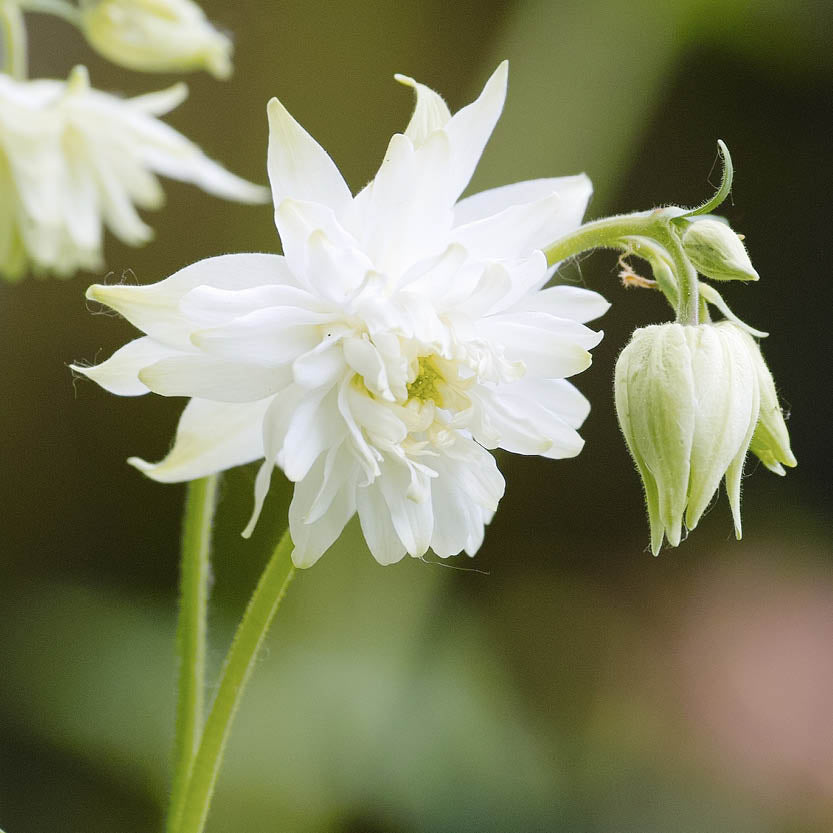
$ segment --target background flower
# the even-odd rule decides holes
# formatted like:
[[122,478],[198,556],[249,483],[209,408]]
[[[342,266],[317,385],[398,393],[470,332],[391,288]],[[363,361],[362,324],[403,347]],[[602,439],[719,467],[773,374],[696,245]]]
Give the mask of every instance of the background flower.
[[76,67],[66,82],[50,80],[17,81],[0,74],[0,275],[15,281],[29,270],[68,277],[80,269],[98,270],[103,267],[103,226],[133,247],[150,241],[154,231],[141,219],[135,207],[158,210],[165,200],[157,174],[195,184],[208,192],[227,199],[256,203],[268,198],[265,189],[238,178],[204,155],[195,144],[157,118],[175,108],[188,94],[182,83],[163,91],[125,99],[90,88],[86,67]]

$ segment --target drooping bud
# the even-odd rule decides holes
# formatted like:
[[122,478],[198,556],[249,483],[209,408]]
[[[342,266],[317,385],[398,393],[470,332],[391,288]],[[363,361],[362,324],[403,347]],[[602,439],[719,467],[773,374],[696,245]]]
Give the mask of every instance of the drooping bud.
[[757,375],[749,350],[737,331],[709,324],[690,326],[671,323],[637,329],[616,363],[615,395],[618,420],[644,485],[651,530],[651,550],[657,555],[665,535],[672,546],[679,545],[684,517],[688,530],[694,529],[725,475],[737,538],[741,536],[740,501],[740,481],[746,453],[758,418],[760,401]]
[[751,262],[740,237],[725,223],[711,217],[706,217],[689,222],[683,234],[682,240],[685,251],[691,262],[702,275],[717,280],[730,280],[757,281],[759,277]]
[[782,466],[795,467],[797,462],[791,450],[789,434],[778,399],[773,377],[763,357],[758,343],[748,334],[735,324],[730,322],[722,322],[716,326],[734,329],[738,332],[749,350],[757,374],[760,393],[760,415],[750,445],[750,451],[756,455],[768,469],[781,476],[787,474]]
[[220,79],[228,78],[232,73],[231,57],[232,45],[230,39],[212,26],[199,6],[191,0],[81,0],[81,27],[89,43],[108,60],[134,70],[155,72],[182,71],[204,69]]

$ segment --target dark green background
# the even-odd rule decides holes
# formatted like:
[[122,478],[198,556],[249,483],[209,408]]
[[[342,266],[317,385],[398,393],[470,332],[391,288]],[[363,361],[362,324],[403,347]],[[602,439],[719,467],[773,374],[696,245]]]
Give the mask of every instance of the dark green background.
[[[477,559],[454,559],[454,570],[409,559],[394,568],[375,565],[351,524],[342,544],[294,583],[255,674],[229,749],[208,829],[213,833],[564,831],[568,833],[819,833],[833,828],[833,534],[831,526],[831,273],[833,16],[829,2],[604,0],[565,2],[205,2],[209,16],[236,36],[235,76],[224,84],[202,74],[190,77],[191,98],[168,120],[236,172],[265,184],[266,100],[276,94],[332,155],[355,191],[373,176],[391,133],[405,125],[413,100],[391,77],[407,72],[445,95],[453,111],[473,98],[501,58],[511,59],[508,104],[472,185],[474,190],[520,179],[588,171],[597,188],[588,216],[702,200],[717,182],[715,139],[724,138],[736,159],[735,190],[725,213],[745,238],[762,281],[724,291],[743,318],[773,334],[762,346],[782,392],[799,467],[782,481],[751,462],[744,483],[744,541],[735,543],[724,494],[681,548],[651,558],[639,484],[616,428],[611,395],[612,364],[633,327],[669,316],[658,296],[617,286],[615,256],[594,254],[569,274],[612,300],[593,367],[576,380],[593,403],[580,458],[558,462],[501,455],[508,490]],[[127,322],[86,309],[82,291],[104,275],[0,285],[0,355],[3,359],[0,449],[0,824],[7,833],[147,833],[160,829],[167,788],[173,714],[173,636],[182,487],[157,485],[123,464],[131,453],[157,460],[168,448],[182,402],[154,397],[120,399],[70,377],[68,362],[104,358],[134,334]],[[157,239],[141,251],[107,240],[108,279],[153,283],[194,260],[225,252],[278,250],[270,208],[229,205],[176,182],[168,184],[168,207],[149,218]],[[211,630],[214,667],[284,517],[290,489],[277,480],[256,536],[247,544],[237,536],[250,511],[253,470],[246,466],[225,478],[217,539]],[[161,87],[177,79],[131,73],[98,60],[69,25],[31,15],[32,76],[64,77],[73,63],[86,62],[98,87],[133,93]]]

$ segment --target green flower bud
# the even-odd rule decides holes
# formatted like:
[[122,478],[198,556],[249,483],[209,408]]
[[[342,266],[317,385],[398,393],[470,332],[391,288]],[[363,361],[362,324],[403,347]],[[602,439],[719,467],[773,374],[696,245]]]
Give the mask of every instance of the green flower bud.
[[219,78],[228,78],[232,73],[231,58],[232,44],[228,37],[217,30],[209,23],[200,7],[190,0],[81,0],[81,27],[90,45],[106,58],[122,66],[139,71],[185,71],[204,69]]
[[751,262],[740,237],[726,224],[714,218],[707,217],[690,222],[683,234],[682,241],[685,251],[691,262],[702,275],[717,280],[728,280],[757,281],[759,277]]
[[760,401],[758,379],[752,357],[739,331],[710,324],[691,326],[670,323],[637,329],[617,361],[615,373],[615,401],[620,427],[644,484],[654,555],[658,554],[665,535],[672,546],[680,544],[683,520],[689,530],[694,529],[725,475],[737,538],[741,537],[740,484],[743,464],[758,418]]
[[786,473],[783,466],[796,467],[797,461],[791,450],[789,435],[779,403],[773,378],[765,362],[758,344],[750,335],[731,322],[722,322],[716,326],[732,328],[740,334],[749,351],[757,373],[760,395],[760,415],[750,445],[750,451],[756,455],[768,469],[782,477]]

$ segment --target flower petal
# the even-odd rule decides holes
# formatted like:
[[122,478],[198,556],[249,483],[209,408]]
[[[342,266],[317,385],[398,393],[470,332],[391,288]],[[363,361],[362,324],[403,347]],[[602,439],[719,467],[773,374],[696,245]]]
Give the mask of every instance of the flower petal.
[[534,247],[539,248],[580,225],[592,192],[592,183],[585,174],[523,181],[483,191],[461,200],[455,207],[455,228],[492,217],[510,208],[536,203],[555,194],[560,198],[557,215],[551,216],[553,236]]
[[413,142],[414,146],[418,146],[425,142],[429,135],[436,130],[443,128],[451,118],[450,111],[441,96],[426,86],[405,75],[395,74],[395,79],[399,82],[414,89],[416,96],[416,106],[410,121],[405,131],[405,135]]
[[162,360],[143,368],[138,375],[140,379],[151,391],[164,396],[186,396],[222,402],[251,402],[270,396],[287,387],[293,381],[290,366],[268,367],[243,362],[227,361],[209,356],[180,354]]
[[300,125],[289,113],[276,97],[268,102],[269,138],[267,165],[274,203],[276,209],[285,198],[320,203],[338,213],[346,209],[352,199],[349,189],[334,162],[326,152]]
[[503,347],[506,358],[510,361],[523,361],[529,375],[545,378],[564,378],[580,372],[588,367],[592,360],[588,350],[596,345],[601,340],[603,333],[595,332],[576,322],[541,313],[514,313],[494,315],[479,322],[478,329],[486,338]]
[[540,312],[582,323],[593,320],[605,314],[611,305],[603,296],[596,292],[579,287],[563,285],[547,288],[525,297],[512,307],[512,312],[521,311]]
[[128,343],[114,353],[110,358],[95,366],[70,365],[72,370],[89,378],[111,393],[124,396],[136,396],[148,393],[150,389],[139,377],[140,370],[168,357],[181,355],[178,351],[160,343],[149,337],[141,337]]
[[296,284],[282,256],[268,254],[232,254],[204,259],[186,267],[164,280],[154,284],[141,286],[93,284],[86,292],[86,298],[107,305],[118,312],[135,326],[162,343],[190,352],[194,349],[189,337],[194,327],[179,308],[179,302],[185,294],[196,287],[203,285],[224,289],[243,289],[268,284]]
[[[332,454],[322,454],[303,480],[296,484],[289,510],[289,525],[294,548],[292,558],[294,565],[299,568],[311,567],[338,538],[346,524],[356,511],[356,481],[358,467],[354,461],[343,459],[334,465],[327,465],[332,458]],[[319,513],[312,521],[310,517],[324,490],[328,493],[329,499],[325,510]],[[332,450],[337,453],[343,446]]]
[[459,196],[468,184],[499,117],[505,101],[508,72],[508,61],[503,61],[491,76],[477,100],[455,113],[445,127],[451,146],[451,162],[449,173],[455,198]]
[[214,402],[195,398],[188,402],[180,419],[173,448],[161,462],[152,464],[136,457],[130,458],[128,462],[156,481],[169,483],[196,479],[263,457],[262,423],[271,398],[252,403],[235,404]]
[[364,488],[358,488],[356,495],[357,508],[364,537],[370,551],[378,563],[385,565],[396,563],[404,557],[406,550],[393,526],[391,515],[381,491],[378,479]]

